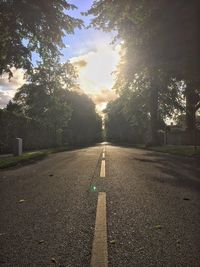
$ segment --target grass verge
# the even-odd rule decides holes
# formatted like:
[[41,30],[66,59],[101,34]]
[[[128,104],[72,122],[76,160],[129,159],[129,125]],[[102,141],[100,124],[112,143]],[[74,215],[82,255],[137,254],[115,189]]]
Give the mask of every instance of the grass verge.
[[200,147],[199,145],[195,151],[194,146],[188,145],[165,145],[159,146],[147,147],[146,148],[144,144],[137,144],[133,146],[136,148],[138,148],[147,150],[160,152],[167,153],[175,155],[183,156],[194,157],[200,157]]
[[186,145],[164,145],[162,146],[151,147],[147,149],[150,150],[166,153],[167,153],[175,155],[183,156],[194,157],[200,157],[200,147],[197,147],[197,149],[194,149],[194,146]]
[[190,145],[170,145],[152,146],[148,146],[147,148],[145,144],[134,144],[118,143],[118,145],[121,145],[125,147],[130,147],[147,150],[159,152],[171,154],[181,156],[193,157],[200,158],[200,146],[197,147],[197,149],[194,149],[194,146]]
[[70,147],[61,147],[57,148],[53,148],[36,151],[28,152],[24,153],[20,156],[11,156],[3,158],[0,158],[0,169],[3,169],[13,167],[19,165],[23,165],[27,164],[32,163],[35,161],[40,160],[48,156],[49,154],[56,153],[68,150],[70,150]]

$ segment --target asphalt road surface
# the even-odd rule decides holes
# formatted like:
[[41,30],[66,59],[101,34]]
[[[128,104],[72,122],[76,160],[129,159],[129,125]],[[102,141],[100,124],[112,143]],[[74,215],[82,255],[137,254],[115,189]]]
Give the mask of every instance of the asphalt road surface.
[[[90,266],[93,248],[95,230],[97,203],[99,192],[104,192],[106,197],[106,215],[107,233],[108,266],[119,267],[177,266],[184,267],[200,267],[200,162],[196,159],[183,158],[155,152],[109,145],[100,145],[93,147],[55,154],[39,162],[22,167],[0,172],[0,266],[25,267],[39,266],[79,267]],[[102,168],[102,157],[105,156],[105,164]],[[96,266],[106,266],[106,263]],[[103,155],[104,146],[106,151]]]

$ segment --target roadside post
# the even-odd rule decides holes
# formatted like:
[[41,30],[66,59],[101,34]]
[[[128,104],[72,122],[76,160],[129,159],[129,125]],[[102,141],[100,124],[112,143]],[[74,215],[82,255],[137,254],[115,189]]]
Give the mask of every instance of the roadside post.
[[15,156],[19,156],[22,155],[22,139],[20,138],[16,138],[14,142],[14,154]]

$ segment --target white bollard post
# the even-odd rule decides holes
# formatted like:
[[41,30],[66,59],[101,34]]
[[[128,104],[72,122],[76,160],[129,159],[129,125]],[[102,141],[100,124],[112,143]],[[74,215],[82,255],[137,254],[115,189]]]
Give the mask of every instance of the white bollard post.
[[22,139],[21,138],[17,138],[15,139],[14,150],[14,154],[15,156],[19,156],[22,155]]

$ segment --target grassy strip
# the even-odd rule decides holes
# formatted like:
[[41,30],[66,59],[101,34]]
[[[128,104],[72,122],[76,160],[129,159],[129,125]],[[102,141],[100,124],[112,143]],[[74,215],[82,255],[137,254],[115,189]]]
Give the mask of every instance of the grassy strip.
[[190,145],[170,145],[152,146],[148,146],[148,147],[144,144],[132,144],[120,143],[117,145],[121,145],[126,147],[130,147],[147,150],[159,152],[182,156],[193,157],[200,158],[200,146],[197,147],[197,149],[194,149],[194,146]]
[[29,152],[24,153],[20,156],[11,156],[3,158],[0,158],[0,169],[3,169],[16,166],[18,165],[22,165],[34,162],[34,161],[42,159],[48,156],[49,154],[56,153],[68,150],[70,150],[70,148],[68,147],[61,147],[57,148],[45,149],[44,150]]
[[147,149],[151,150],[166,153],[177,155],[183,156],[194,157],[200,157],[200,147],[198,147],[195,151],[194,146],[184,145],[162,145],[164,146],[151,147]]
[[145,147],[145,145],[143,144],[137,144],[133,146],[136,148],[145,149],[147,150],[160,152],[167,153],[175,155],[183,156],[194,157],[200,157],[200,149],[199,145],[195,151],[194,146],[186,145],[166,145],[150,147]]
[[48,155],[46,152],[38,151],[39,152],[34,152],[24,153],[20,156],[12,156],[0,159],[0,169],[2,169],[17,166],[15,165],[30,163],[36,160],[38,160],[44,158]]

